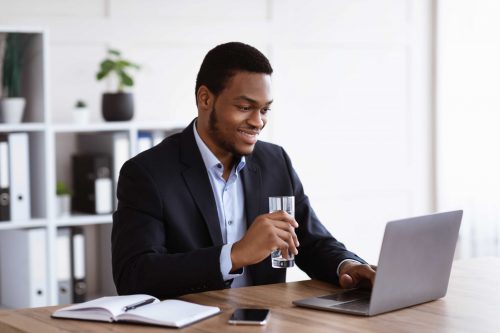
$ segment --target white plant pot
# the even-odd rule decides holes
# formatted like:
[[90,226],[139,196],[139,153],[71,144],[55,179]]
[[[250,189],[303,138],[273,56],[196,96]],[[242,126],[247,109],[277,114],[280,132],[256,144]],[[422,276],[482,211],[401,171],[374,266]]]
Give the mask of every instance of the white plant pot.
[[74,108],[73,111],[73,122],[79,124],[87,124],[89,121],[90,115],[90,111],[89,109],[85,107],[86,108]]
[[26,103],[26,99],[23,97],[10,97],[1,99],[0,109],[2,122],[7,123],[21,123]]
[[57,200],[56,213],[57,217],[65,217],[70,215],[71,209],[71,196],[67,194],[68,195],[59,195],[57,196]]

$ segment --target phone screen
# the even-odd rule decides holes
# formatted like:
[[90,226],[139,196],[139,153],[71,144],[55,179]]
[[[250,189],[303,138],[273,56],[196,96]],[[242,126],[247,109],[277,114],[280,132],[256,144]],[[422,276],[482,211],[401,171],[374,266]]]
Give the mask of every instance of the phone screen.
[[242,309],[236,309],[229,319],[229,323],[234,324],[243,324],[264,325],[266,322],[270,311],[267,309],[254,309],[244,308]]

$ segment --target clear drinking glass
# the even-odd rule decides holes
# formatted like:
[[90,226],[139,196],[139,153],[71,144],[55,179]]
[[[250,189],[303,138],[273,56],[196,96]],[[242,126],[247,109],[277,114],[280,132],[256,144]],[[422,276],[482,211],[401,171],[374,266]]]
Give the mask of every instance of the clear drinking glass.
[[[276,197],[269,197],[269,212],[284,211],[293,217],[295,212],[295,207],[294,196],[280,196]],[[288,258],[284,258],[280,250],[276,250],[271,253],[272,267],[275,268],[286,268],[293,267],[295,263],[294,254],[290,251],[288,251]]]

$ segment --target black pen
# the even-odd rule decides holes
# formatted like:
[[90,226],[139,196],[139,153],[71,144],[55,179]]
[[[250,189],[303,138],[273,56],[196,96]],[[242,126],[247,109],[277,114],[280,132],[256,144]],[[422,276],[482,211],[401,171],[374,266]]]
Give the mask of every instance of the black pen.
[[125,312],[130,310],[135,309],[142,306],[152,303],[157,299],[154,298],[150,298],[144,301],[141,301],[130,305],[124,306],[122,310]]

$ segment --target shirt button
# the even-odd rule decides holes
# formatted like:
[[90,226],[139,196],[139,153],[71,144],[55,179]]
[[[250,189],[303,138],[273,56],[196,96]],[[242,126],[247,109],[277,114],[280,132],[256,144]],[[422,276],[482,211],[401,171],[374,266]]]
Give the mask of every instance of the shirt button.
[[231,220],[229,220],[228,223],[228,225],[232,225],[233,221]]

